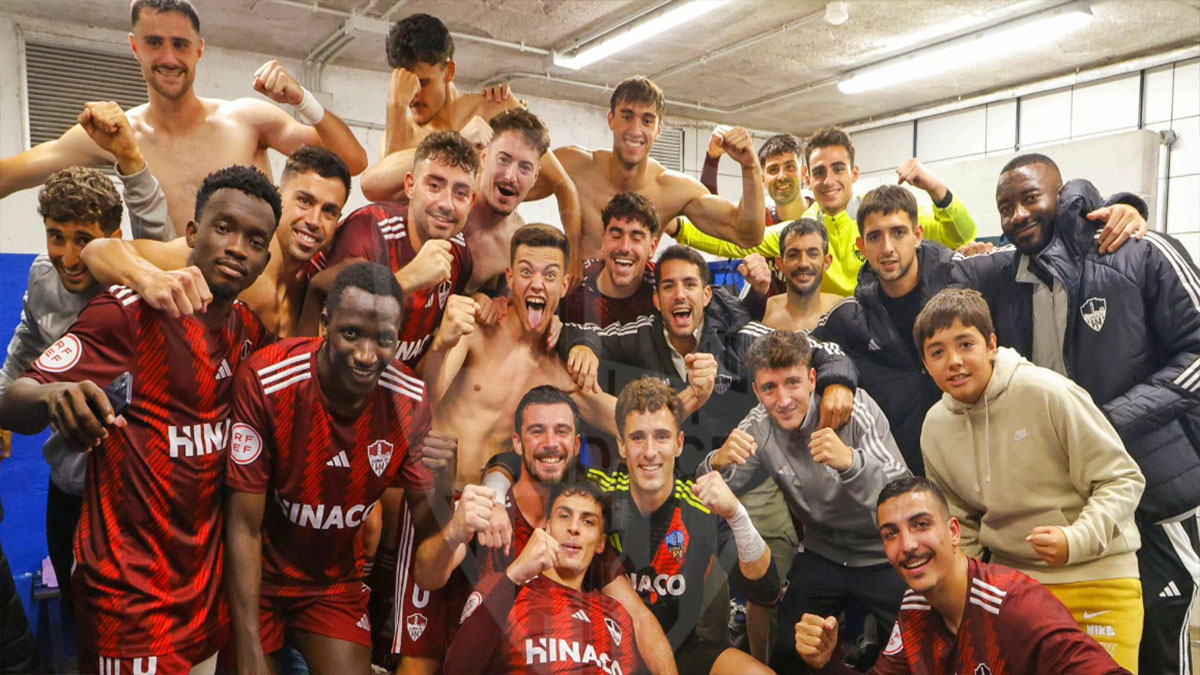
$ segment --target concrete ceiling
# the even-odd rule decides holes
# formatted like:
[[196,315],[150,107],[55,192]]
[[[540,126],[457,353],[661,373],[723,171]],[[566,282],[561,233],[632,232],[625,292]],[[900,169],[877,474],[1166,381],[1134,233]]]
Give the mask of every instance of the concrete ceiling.
[[[744,125],[752,128],[802,133],[827,123],[849,124],[1200,42],[1200,0],[1092,0],[1093,22],[1061,40],[1019,46],[985,68],[954,69],[939,77],[865,94],[843,95],[835,86],[837,76],[908,50],[1061,4],[1061,0],[850,0],[848,21],[837,27],[822,21],[825,0],[736,0],[697,20],[577,72],[552,66],[550,57],[463,39],[456,41],[457,82],[467,91],[495,81],[509,81],[519,94],[607,105],[608,93],[600,89],[634,73],[652,76],[670,99],[666,115]],[[643,0],[311,0],[195,0],[202,14],[202,33],[209,45],[303,59],[343,26],[348,12],[391,21],[417,11],[439,16],[453,32],[562,51],[620,25],[662,3]],[[129,0],[2,0],[0,11],[52,20],[62,19],[127,31]],[[386,71],[383,34],[351,29],[345,44],[330,64]],[[783,26],[788,28],[748,46],[737,46]],[[545,73],[592,87],[533,77]]]

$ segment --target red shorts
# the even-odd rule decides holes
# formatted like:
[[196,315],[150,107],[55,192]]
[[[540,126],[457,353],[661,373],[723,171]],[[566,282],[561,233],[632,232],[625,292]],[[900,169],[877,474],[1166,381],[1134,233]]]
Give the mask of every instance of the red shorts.
[[418,543],[409,508],[405,502],[401,508],[397,562],[396,592],[394,606],[394,631],[391,652],[404,657],[416,657],[433,658],[442,661],[458,626],[461,612],[473,587],[460,569],[455,569],[446,585],[436,591],[426,591],[417,585],[411,572]]
[[107,657],[81,644],[78,648],[78,664],[80,675],[189,675],[193,667],[215,655],[220,645],[209,641],[205,641],[187,650],[152,656],[132,657]]
[[371,633],[367,610],[369,589],[361,584],[357,587],[336,595],[324,595],[301,597],[284,597],[260,595],[260,630],[263,652],[269,655],[283,647],[286,631],[299,630],[371,647]]

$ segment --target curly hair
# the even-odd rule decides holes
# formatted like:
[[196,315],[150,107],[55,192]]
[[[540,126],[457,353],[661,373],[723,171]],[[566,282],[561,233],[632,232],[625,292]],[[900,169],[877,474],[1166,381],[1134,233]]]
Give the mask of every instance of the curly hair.
[[433,133],[421,141],[416,150],[414,158],[414,167],[427,159],[432,159],[447,166],[464,169],[474,176],[478,174],[480,166],[479,156],[473,145],[457,132],[452,130]]
[[646,414],[664,410],[671,415],[675,422],[677,432],[682,425],[684,410],[676,392],[667,384],[660,379],[649,376],[643,376],[623,387],[615,406],[616,422],[620,437],[624,438],[626,421],[629,414],[634,412]]
[[649,232],[651,237],[657,237],[660,233],[660,224],[656,210],[652,202],[642,194],[631,191],[617,193],[608,203],[601,212],[602,222],[606,228],[612,219],[630,220],[638,222]]
[[48,178],[38,193],[38,212],[43,218],[61,222],[97,223],[105,235],[110,235],[120,226],[123,210],[122,200],[111,180],[95,169],[76,166],[58,171]]
[[771,370],[798,367],[811,367],[811,345],[803,333],[783,330],[779,330],[759,336],[750,346],[744,358],[743,368],[753,377],[761,370]]
[[396,22],[389,31],[386,41],[386,50],[389,66],[394,69],[400,67],[412,71],[419,62],[445,66],[454,56],[454,43],[451,34],[442,21],[428,14],[418,13],[406,17]]
[[211,195],[218,190],[227,188],[237,190],[251,197],[266,201],[272,208],[277,226],[281,215],[281,198],[278,190],[260,170],[251,166],[234,165],[209,174],[205,179],[196,197],[195,218],[198,222]]

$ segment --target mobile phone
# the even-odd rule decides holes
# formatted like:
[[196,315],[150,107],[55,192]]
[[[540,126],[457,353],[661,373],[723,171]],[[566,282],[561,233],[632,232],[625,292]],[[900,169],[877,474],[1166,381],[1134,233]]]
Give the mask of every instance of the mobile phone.
[[[126,371],[113,380],[104,390],[115,417],[120,415],[131,405],[132,393],[132,377],[130,372]],[[98,419],[102,419],[103,415],[94,403],[89,400],[89,404]]]

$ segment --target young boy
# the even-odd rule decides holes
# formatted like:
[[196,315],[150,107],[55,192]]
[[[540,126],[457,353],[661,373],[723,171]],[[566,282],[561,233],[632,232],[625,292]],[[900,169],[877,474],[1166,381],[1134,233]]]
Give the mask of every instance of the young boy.
[[1143,618],[1136,552],[1141,542],[1132,517],[1144,487],[1144,478],[1111,425],[1086,392],[1073,381],[1023,359],[1011,348],[998,349],[988,304],[977,291],[947,288],[933,297],[918,316],[912,333],[925,367],[945,395],[927,414],[920,441],[929,478],[947,493],[951,514],[962,523],[962,549],[974,558],[989,550],[992,562],[1015,568],[1041,582],[1066,605],[1082,628],[1104,646],[1124,668],[1135,670]]

